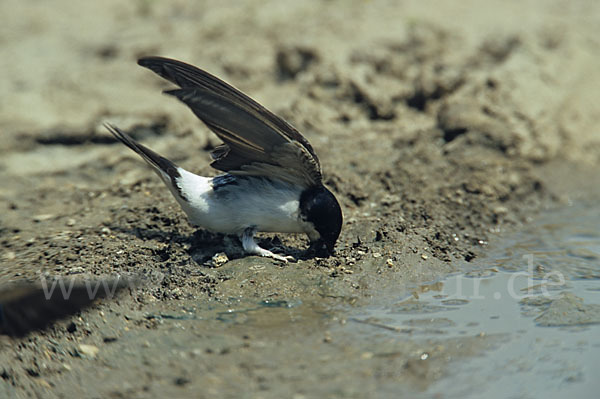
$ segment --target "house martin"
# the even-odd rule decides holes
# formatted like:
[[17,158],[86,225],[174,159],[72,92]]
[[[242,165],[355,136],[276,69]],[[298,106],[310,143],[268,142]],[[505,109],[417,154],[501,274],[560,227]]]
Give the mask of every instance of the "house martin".
[[147,68],[179,87],[165,92],[185,103],[198,118],[224,142],[211,152],[213,168],[226,173],[213,177],[203,177],[185,170],[139,143],[120,129],[110,124],[104,126],[120,141],[138,154],[156,171],[187,215],[191,224],[214,232],[239,235],[245,253],[269,257],[286,263],[294,257],[276,254],[259,246],[254,239],[255,232],[305,233],[310,241],[309,254],[319,256],[331,256],[341,230],[343,219],[341,208],[334,194],[324,186],[320,163],[311,145],[294,127],[230,85],[205,71],[180,61],[159,57],[146,57],[138,60],[139,65]]

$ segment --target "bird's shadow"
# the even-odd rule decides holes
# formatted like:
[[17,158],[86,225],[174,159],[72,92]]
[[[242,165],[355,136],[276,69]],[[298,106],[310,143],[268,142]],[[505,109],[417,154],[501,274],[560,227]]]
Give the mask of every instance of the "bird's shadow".
[[[200,266],[209,267],[215,266],[210,262],[216,254],[225,253],[229,260],[239,259],[248,256],[244,251],[239,236],[211,232],[201,229],[196,230],[191,234],[182,234],[178,232],[166,231],[158,229],[136,227],[132,228],[125,228],[118,226],[111,226],[111,230],[127,234],[143,240],[152,240],[167,244],[175,244],[183,246],[192,260]],[[265,237],[255,236],[258,245],[277,254],[289,255],[299,260],[307,260],[315,257],[314,252],[285,245],[277,235]],[[168,258],[168,254],[164,253],[161,257]]]

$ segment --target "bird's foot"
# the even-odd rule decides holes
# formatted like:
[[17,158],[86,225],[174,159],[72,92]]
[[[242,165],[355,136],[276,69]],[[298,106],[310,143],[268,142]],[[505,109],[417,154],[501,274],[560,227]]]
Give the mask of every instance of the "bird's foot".
[[285,256],[276,254],[259,246],[254,240],[254,236],[255,230],[250,228],[244,231],[241,238],[243,248],[246,253],[267,257],[286,263],[291,262],[295,262],[296,260],[293,256]]
[[297,260],[293,257],[288,255],[288,256],[279,255],[272,252],[259,247],[262,251],[258,254],[265,257],[269,257],[282,262],[285,263],[291,262],[295,262]]

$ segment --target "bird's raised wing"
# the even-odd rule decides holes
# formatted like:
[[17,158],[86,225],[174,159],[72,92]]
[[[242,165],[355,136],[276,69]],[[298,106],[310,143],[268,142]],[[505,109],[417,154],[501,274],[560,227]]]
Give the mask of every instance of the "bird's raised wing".
[[170,90],[165,93],[175,96],[187,105],[225,144],[215,149],[212,154],[214,161],[210,166],[228,173],[266,176],[280,179],[307,187],[321,184],[322,175],[319,161],[310,144],[296,129],[238,90],[205,71],[179,61],[160,57],[147,57],[139,59],[138,64],[151,70],[166,79],[178,85],[180,89]]

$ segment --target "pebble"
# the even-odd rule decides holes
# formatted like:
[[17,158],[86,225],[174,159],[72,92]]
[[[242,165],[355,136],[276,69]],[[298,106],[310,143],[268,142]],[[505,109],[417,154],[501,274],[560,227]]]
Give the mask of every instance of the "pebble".
[[52,386],[44,379],[35,379],[34,381],[39,385],[45,388],[46,389],[52,389]]
[[179,377],[175,379],[174,382],[175,385],[182,386],[187,384],[191,381],[187,378],[183,377]]
[[193,349],[190,354],[192,358],[193,357],[201,357],[203,354],[205,352],[201,350],[203,349],[195,348],[197,349]]
[[33,216],[33,222],[39,222],[48,220],[54,218],[55,215],[53,214],[40,214]]
[[229,261],[228,257],[225,253],[221,252],[214,255],[211,260],[211,266],[216,268],[220,267]]
[[428,255],[424,254],[422,254],[421,257],[423,260],[427,260],[428,259]]
[[498,206],[493,209],[493,213],[497,216],[503,216],[507,214],[508,214],[509,210],[507,207],[502,206]]
[[85,357],[92,358],[96,358],[99,352],[99,348],[93,345],[84,344],[80,344],[77,351],[80,356]]
[[83,267],[79,266],[71,268],[70,268],[67,273],[68,274],[77,274],[84,273],[85,271],[85,269]]

